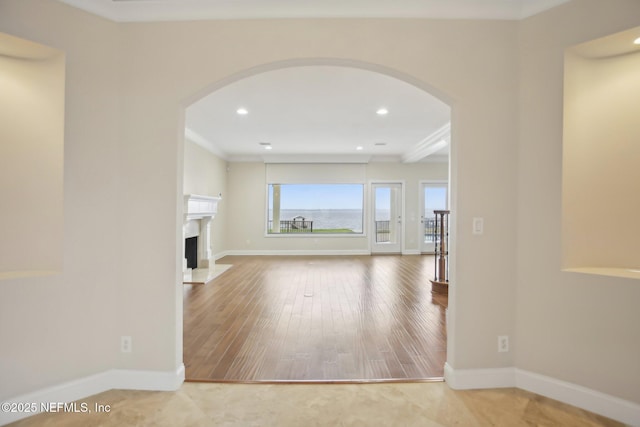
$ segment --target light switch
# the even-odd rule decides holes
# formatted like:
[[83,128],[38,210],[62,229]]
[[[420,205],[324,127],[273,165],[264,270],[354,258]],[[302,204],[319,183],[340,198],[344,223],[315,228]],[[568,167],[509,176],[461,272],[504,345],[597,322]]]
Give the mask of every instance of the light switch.
[[479,217],[475,217],[474,219],[473,217],[473,222],[472,233],[476,235],[482,235],[483,231],[484,219]]

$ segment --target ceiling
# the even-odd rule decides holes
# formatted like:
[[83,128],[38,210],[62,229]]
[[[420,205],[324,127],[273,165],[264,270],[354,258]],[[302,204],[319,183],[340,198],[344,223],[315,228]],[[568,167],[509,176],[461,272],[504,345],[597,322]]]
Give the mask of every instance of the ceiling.
[[[291,162],[448,161],[448,152],[450,111],[448,106],[433,96],[407,83],[385,75],[355,68],[322,65],[286,68],[254,75],[220,88],[186,109],[186,137],[225,159],[233,161],[261,160],[267,162]],[[559,5],[570,0],[242,0],[58,0],[70,5],[117,22],[182,21],[186,20],[349,17],[519,20]],[[376,110],[385,107],[389,112],[385,115],[377,115]],[[248,112],[245,116],[236,113],[237,108],[245,108]]]
[[[446,161],[448,156],[450,109],[448,105],[428,93],[394,77],[366,70],[340,66],[317,65],[291,67],[260,73],[224,86],[189,107],[186,113],[186,137],[230,161],[303,162],[361,162],[378,161],[413,162],[426,160]],[[238,114],[237,109],[246,109],[246,114]],[[381,108],[387,109],[387,114],[378,114]]]
[[117,22],[167,21],[216,19],[300,18],[305,17],[321,18],[326,17],[430,18],[443,19],[499,19],[516,20],[525,18],[561,4],[570,0],[302,0],[132,0],[58,0]]

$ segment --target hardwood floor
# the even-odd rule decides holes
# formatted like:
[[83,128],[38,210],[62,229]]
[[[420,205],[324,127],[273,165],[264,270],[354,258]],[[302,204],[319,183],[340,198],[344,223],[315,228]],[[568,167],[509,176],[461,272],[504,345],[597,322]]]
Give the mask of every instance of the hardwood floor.
[[429,279],[433,277],[433,256],[358,256],[286,257],[264,256],[241,257],[229,256],[217,262],[234,266],[207,285],[184,285],[184,357],[187,381],[321,381],[325,382],[438,379],[442,378],[446,354],[445,310],[448,297],[432,295]]

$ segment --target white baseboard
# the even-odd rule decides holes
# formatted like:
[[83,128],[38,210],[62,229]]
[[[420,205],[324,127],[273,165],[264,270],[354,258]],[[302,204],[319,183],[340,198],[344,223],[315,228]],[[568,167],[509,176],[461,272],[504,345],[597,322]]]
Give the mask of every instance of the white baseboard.
[[402,251],[402,255],[419,255],[421,254],[420,250],[416,249],[412,249],[408,250],[406,249]]
[[185,379],[185,368],[183,364],[174,372],[149,371],[129,370],[115,370],[109,371],[111,378],[112,385],[111,389],[140,390],[167,391],[174,391],[179,389]]
[[0,411],[0,425],[4,425],[33,415],[41,411],[41,405],[53,402],[67,403],[79,400],[103,392],[114,389],[139,390],[172,391],[179,389],[185,378],[185,368],[182,364],[175,372],[124,370],[111,370],[64,383],[12,398],[4,401],[10,403],[23,403],[35,404],[36,412],[8,412]]
[[628,401],[578,385],[527,371],[514,368],[454,370],[447,362],[445,366],[445,380],[452,389],[473,389],[494,388],[515,387],[535,393],[618,421],[633,426],[640,427],[640,405],[632,402]]
[[516,369],[516,387],[599,414],[632,426],[640,427],[640,405],[626,400],[577,385],[534,373]]
[[359,255],[371,255],[371,252],[367,250],[231,250],[225,252],[226,255],[243,256],[312,256],[316,255],[320,256],[325,255],[333,256],[338,255],[350,255],[354,256]]
[[[231,250],[229,251],[225,251],[215,255],[215,259],[217,260],[225,256],[270,256],[268,255],[275,256],[281,255],[290,256],[304,255],[308,256],[319,255],[354,255],[352,256],[362,255],[367,256],[372,254],[372,252],[368,250]],[[401,255],[421,255],[420,250],[403,250]]]
[[454,370],[447,362],[445,365],[445,380],[451,388],[458,390],[473,389],[496,388],[515,387],[515,368],[477,369],[458,369]]
[[[445,380],[452,389],[474,389],[516,387],[596,413],[632,426],[640,426],[640,405],[571,383],[519,369],[513,368],[455,370],[447,363],[445,367]],[[67,403],[113,389],[172,391],[178,389],[184,381],[185,375],[184,364],[174,372],[141,371],[131,370],[111,370],[16,397],[5,401],[11,403],[35,403],[39,413],[40,403],[59,402]],[[31,416],[35,413],[24,413],[0,412],[0,426]]]

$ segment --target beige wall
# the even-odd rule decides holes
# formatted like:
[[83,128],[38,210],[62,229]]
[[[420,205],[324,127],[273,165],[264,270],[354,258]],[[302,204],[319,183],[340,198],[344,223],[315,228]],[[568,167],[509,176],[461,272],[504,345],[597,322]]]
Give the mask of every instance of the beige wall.
[[[116,223],[104,246],[75,259],[95,258],[102,264],[119,266],[110,270],[109,284],[98,284],[96,292],[117,292],[117,315],[106,314],[102,317],[116,322],[111,338],[95,337],[95,345],[106,351],[97,360],[116,360],[119,368],[173,371],[181,362],[181,297],[180,286],[182,213],[176,209],[182,194],[183,146],[183,108],[206,92],[202,89],[250,73],[249,69],[280,61],[306,61],[310,58],[331,58],[386,72],[434,91],[452,105],[453,153],[461,153],[454,162],[453,186],[457,190],[452,201],[457,249],[450,315],[450,362],[456,369],[512,366],[511,355],[496,354],[496,335],[513,332],[515,263],[515,152],[516,122],[516,22],[395,20],[287,20],[194,22],[120,25],[117,33],[112,25],[48,0],[2,1],[2,30],[37,37],[67,52],[77,48],[79,56],[71,55],[67,63],[69,91],[78,96],[71,105],[85,108],[67,117],[68,139],[87,129],[85,139],[96,138],[96,146],[71,147],[70,157],[90,151],[81,174],[75,174],[72,163],[67,184],[73,196],[76,189],[101,178],[100,172],[108,168],[110,174],[94,188],[102,198],[97,206],[107,206],[105,228]],[[8,393],[51,383],[53,374],[26,386],[14,375],[6,382]],[[118,351],[118,336],[132,335],[134,352],[123,357]],[[86,221],[74,214],[67,222],[69,238],[82,232]],[[484,216],[486,233],[483,237],[471,236],[471,218]],[[68,212],[95,211],[93,205],[71,196]],[[95,372],[98,362],[85,362],[61,377],[81,376],[90,365]],[[82,309],[62,303],[70,314],[82,314]],[[504,264],[497,279],[493,265],[497,258]],[[87,35],[69,41],[61,36],[71,33]],[[68,286],[82,286],[83,282],[74,277]],[[115,111],[118,119],[105,129],[102,125],[112,119]],[[100,163],[93,168],[90,160],[101,154]],[[113,107],[110,96],[117,97],[116,110],[102,111]],[[108,91],[106,104],[98,102],[99,96]],[[59,356],[44,367],[64,362]],[[229,178],[229,193],[233,192],[232,169]],[[73,259],[74,251],[66,248],[65,256]],[[140,315],[140,306],[145,306],[145,316]],[[491,305],[489,313],[479,308]]]
[[[449,363],[455,368],[494,368],[515,366],[567,380],[638,402],[638,312],[634,305],[640,298],[640,289],[629,281],[560,274],[560,202],[563,47],[624,28],[640,14],[640,3],[632,0],[578,0],[525,22],[412,20],[384,19],[226,21],[115,25],[49,0],[0,0],[0,30],[35,40],[67,53],[67,105],[65,155],[65,272],[62,278],[29,279],[0,286],[2,359],[0,376],[1,396],[12,396],[112,367],[169,371],[181,364],[181,197],[183,190],[183,109],[210,87],[278,61],[336,58],[395,75],[434,91],[452,106],[453,267],[449,317]],[[232,164],[228,179],[228,192],[244,191],[233,184],[235,172],[258,180],[255,164]],[[507,334],[516,338],[511,353],[497,353],[496,336]],[[125,356],[118,352],[119,335],[132,335],[134,352]],[[471,235],[472,217],[485,218],[485,235]],[[265,192],[249,194],[263,210]],[[97,218],[101,226],[96,239],[91,226]],[[12,331],[8,325],[21,324],[21,331]]]
[[[137,354],[130,368],[173,369],[179,361],[179,354],[166,356],[180,335],[177,321],[170,322],[171,313],[177,313],[175,261],[179,256],[176,233],[164,234],[157,230],[175,230],[177,217],[168,213],[177,201],[169,189],[176,188],[176,150],[183,150],[175,141],[183,123],[175,112],[204,93],[202,88],[249,73],[249,69],[280,61],[305,60],[309,58],[334,58],[391,70],[398,76],[408,76],[425,87],[436,87],[453,105],[453,144],[466,155],[458,157],[457,195],[452,203],[459,220],[457,263],[462,267],[456,272],[457,314],[450,325],[453,330],[451,363],[456,367],[485,367],[508,366],[512,363],[510,355],[497,355],[496,335],[512,332],[515,268],[515,167],[514,163],[516,126],[516,22],[425,21],[421,20],[251,20],[229,21],[140,24],[122,25],[123,98],[120,172],[129,185],[120,192],[120,205],[139,207],[139,195],[144,194],[153,212],[160,212],[141,236],[155,264],[142,267],[129,263],[131,248],[123,247],[123,262],[121,269],[130,297],[124,308],[123,323],[135,325],[131,335],[140,335]],[[148,220],[148,209],[134,208],[122,216],[122,232],[131,233],[140,221]],[[151,295],[155,295],[153,308],[158,314],[141,320],[135,311],[136,303]],[[474,216],[485,216],[486,234],[480,238],[471,237],[470,223]],[[474,312],[484,303],[498,306],[483,316],[480,322]],[[496,258],[504,261],[500,278],[496,280],[492,263]],[[251,194],[260,210],[263,205],[262,194]],[[229,193],[233,193],[233,166],[229,173]],[[484,46],[481,54],[477,47],[478,43]],[[155,334],[160,329],[167,335]]]
[[[457,232],[457,262],[461,268],[456,272],[454,296],[456,304],[451,343],[452,366],[475,368],[512,365],[511,355],[497,354],[496,335],[512,332],[515,270],[515,164],[511,161],[515,156],[517,67],[516,54],[516,22],[425,21],[421,20],[250,20],[238,21],[132,24],[122,25],[123,107],[121,174],[129,184],[120,194],[122,206],[137,205],[139,194],[144,194],[154,211],[161,212],[143,237],[156,264],[144,268],[128,263],[130,248],[123,248],[122,274],[133,286],[128,287],[131,296],[124,323],[135,325],[134,335],[141,335],[146,342],[138,343],[139,354],[131,368],[172,369],[179,360],[157,355],[167,355],[173,339],[153,333],[159,329],[169,334],[180,326],[167,322],[175,307],[175,266],[177,237],[156,232],[175,229],[176,217],[168,215],[177,198],[167,190],[176,187],[176,136],[182,124],[176,114],[180,107],[203,94],[203,88],[247,73],[248,69],[279,61],[304,60],[308,58],[336,58],[393,70],[397,75],[408,76],[428,87],[436,87],[452,104],[454,145],[461,154],[458,159],[457,193],[452,204],[461,228]],[[153,309],[158,315],[140,320],[135,311],[136,302],[146,298],[152,292],[155,296]],[[136,223],[148,219],[147,210],[132,209],[123,218],[123,233],[131,232]],[[471,236],[471,219],[475,216],[485,216],[486,234],[480,238]],[[483,304],[495,306],[479,321],[475,313]],[[504,262],[500,277],[496,279],[493,264],[497,258]],[[259,209],[263,206],[262,194],[250,194]],[[233,167],[228,178],[233,187]],[[234,219],[247,213],[234,213]]]
[[[117,217],[125,208],[119,205],[117,197],[120,185],[127,185],[119,173],[119,75],[117,26],[51,1],[4,1],[0,1],[0,31],[40,43],[64,52],[66,65],[64,144],[64,199],[58,190],[53,191],[52,212],[62,202],[64,226],[60,252],[55,255],[61,258],[60,274],[47,277],[31,277],[0,281],[0,400],[120,366],[119,339],[130,327],[121,323],[119,299],[128,298],[119,271],[121,257],[120,244],[124,239],[117,224]],[[50,214],[47,204],[39,207],[43,216]],[[54,154],[52,167],[60,161]],[[29,125],[38,128],[38,121],[32,121]],[[144,265],[145,256],[143,252],[139,257]],[[6,140],[1,140],[0,144],[11,144]],[[44,188],[33,189],[40,194]]]
[[[265,217],[267,182],[265,170],[267,166],[262,163],[234,163],[229,163],[229,211],[234,213],[229,216],[228,249],[231,253],[265,253],[272,252],[291,253],[311,251],[322,251],[326,253],[368,253],[370,249],[368,236],[317,237],[291,237],[273,236],[265,237]],[[388,163],[370,163],[364,167],[364,185],[373,180],[381,180],[405,183],[405,251],[416,252],[420,249],[418,237],[420,216],[419,210],[419,181],[446,181],[448,177],[448,163],[418,163],[410,164]],[[319,165],[320,170],[314,170],[317,174],[331,176],[333,169],[344,165]],[[290,168],[292,178],[295,182],[294,173],[302,173],[301,180],[305,180],[307,176],[304,169],[294,167]],[[281,165],[285,168],[290,165]]]
[[220,254],[226,250],[227,222],[227,208],[229,195],[227,189],[227,162],[191,141],[185,139],[184,150],[184,170],[183,193],[210,196],[217,196],[222,193],[223,200],[218,203],[218,211],[212,223],[211,232],[213,256]]
[[640,291],[637,280],[593,276],[562,272],[561,212],[562,196],[563,66],[565,49],[571,46],[637,26],[640,13],[640,2],[620,0],[610,1],[582,0],[570,2],[550,13],[537,16],[522,22],[520,36],[520,122],[518,168],[518,252],[517,321],[515,349],[517,367],[581,385],[636,402],[640,403],[640,328],[640,312],[637,307]]

